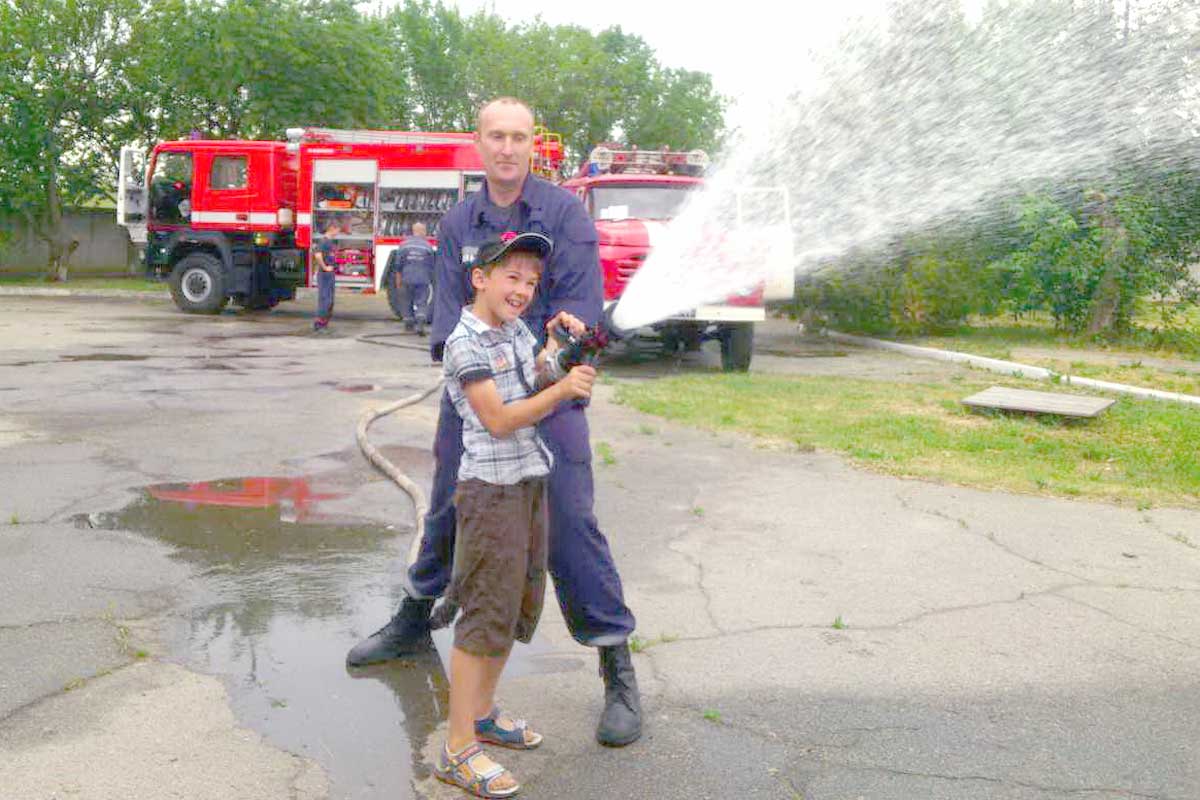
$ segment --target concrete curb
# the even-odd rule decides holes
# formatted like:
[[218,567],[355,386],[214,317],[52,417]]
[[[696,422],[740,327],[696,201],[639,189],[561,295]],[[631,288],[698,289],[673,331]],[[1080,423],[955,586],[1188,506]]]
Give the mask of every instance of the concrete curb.
[[[160,291],[92,288],[77,289],[58,287],[8,286],[0,285],[0,296],[19,297],[53,297],[138,299],[171,300],[170,290],[164,289]],[[307,299],[315,295],[315,290],[307,287],[298,287],[296,295],[296,300]]]
[[836,331],[827,331],[826,336],[835,341],[870,348],[896,352],[912,357],[966,364],[993,372],[1048,381],[1055,380],[1061,383],[1134,396],[1200,406],[1200,397],[1056,373],[1045,368],[958,352],[905,344],[841,333]]
[[93,288],[79,289],[55,287],[6,286],[0,285],[0,296],[55,297],[110,298],[133,298],[170,299],[170,293],[165,289],[161,291]]

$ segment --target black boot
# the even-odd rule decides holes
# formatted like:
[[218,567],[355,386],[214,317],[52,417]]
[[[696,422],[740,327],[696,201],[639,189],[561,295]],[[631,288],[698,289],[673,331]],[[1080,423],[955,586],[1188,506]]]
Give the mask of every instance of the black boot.
[[605,704],[597,730],[597,739],[603,745],[615,747],[628,745],[641,736],[641,712],[640,699],[630,651],[627,644],[599,647],[600,673],[605,685]]
[[387,624],[351,649],[347,655],[346,662],[348,666],[362,666],[430,651],[433,647],[430,635],[429,619],[434,601],[430,599],[415,599],[406,597],[397,612]]

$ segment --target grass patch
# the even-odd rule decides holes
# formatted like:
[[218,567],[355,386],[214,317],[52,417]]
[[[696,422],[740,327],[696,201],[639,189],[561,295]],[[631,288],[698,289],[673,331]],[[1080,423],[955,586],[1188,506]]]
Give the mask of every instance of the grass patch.
[[970,413],[959,400],[993,384],[1047,390],[1046,384],[982,374],[955,382],[901,383],[832,377],[791,378],[782,376],[718,374],[677,376],[650,382],[626,383],[618,387],[618,400],[641,411],[711,430],[738,430],[776,442],[796,443],[805,450],[812,446],[844,454],[856,464],[881,473],[973,486],[1138,504],[1200,506],[1200,408],[1123,397],[1101,418],[1085,422],[1066,422],[1062,418]]
[[41,276],[0,274],[0,286],[12,286],[46,288],[61,288],[78,290],[95,289],[116,289],[152,292],[165,292],[168,286],[163,282],[150,280],[140,277],[84,277],[72,278],[66,282],[48,282]]
[[611,466],[616,464],[617,460],[610,444],[603,441],[597,441],[594,446],[595,453],[604,466]]
[[660,644],[668,644],[678,640],[678,636],[673,634],[664,633],[656,638],[649,639],[645,639],[635,634],[630,637],[628,642],[631,652],[636,653],[640,653]]

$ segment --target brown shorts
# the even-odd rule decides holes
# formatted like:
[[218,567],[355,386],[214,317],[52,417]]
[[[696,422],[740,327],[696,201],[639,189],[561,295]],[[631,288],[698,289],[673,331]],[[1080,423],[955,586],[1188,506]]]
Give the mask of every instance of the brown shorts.
[[515,640],[530,642],[541,613],[546,584],[546,564],[545,479],[537,478],[510,485],[492,484],[473,479],[459,482],[455,496],[457,527],[452,576],[446,599],[459,605],[462,613],[455,626],[454,646],[476,656],[503,656]]

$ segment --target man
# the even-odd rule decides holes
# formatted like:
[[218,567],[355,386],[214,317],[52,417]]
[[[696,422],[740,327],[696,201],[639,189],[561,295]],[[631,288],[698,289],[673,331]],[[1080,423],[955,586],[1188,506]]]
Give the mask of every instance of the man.
[[316,315],[313,324],[314,334],[326,331],[333,312],[335,295],[335,255],[337,251],[335,238],[341,231],[340,225],[331,218],[325,225],[324,236],[314,249],[314,261],[318,269],[317,278],[318,298]]
[[[571,194],[529,173],[533,140],[533,114],[527,103],[504,96],[483,105],[477,117],[476,146],[487,174],[483,189],[451,209],[441,221],[431,347],[434,360],[440,362],[444,342],[469,299],[468,268],[482,243],[507,231],[532,231],[546,235],[555,243],[534,299],[523,317],[534,334],[544,338],[546,322],[564,310],[588,325],[597,324],[602,312],[602,284],[595,227],[581,203]],[[624,601],[621,583],[608,546],[594,515],[590,441],[583,404],[565,404],[537,425],[540,434],[554,455],[554,466],[548,478],[549,567],[562,613],[575,640],[598,649],[606,702],[596,731],[601,744],[623,747],[641,734],[640,700],[628,643],[636,621]],[[417,560],[409,569],[405,600],[391,622],[349,651],[347,664],[354,666],[394,659],[429,647],[429,618],[435,598],[444,592],[451,576],[455,526],[454,489],[462,451],[460,421],[443,394],[434,448],[436,463],[433,491]]]
[[405,238],[389,257],[388,268],[392,279],[399,275],[401,290],[402,317],[405,329],[411,331],[415,329],[419,336],[425,336],[425,326],[429,323],[428,311],[430,303],[430,285],[433,279],[435,264],[435,251],[428,241],[426,225],[422,222],[412,224],[412,235]]

